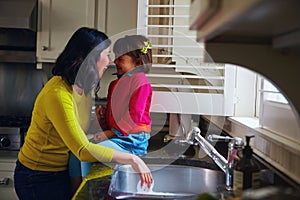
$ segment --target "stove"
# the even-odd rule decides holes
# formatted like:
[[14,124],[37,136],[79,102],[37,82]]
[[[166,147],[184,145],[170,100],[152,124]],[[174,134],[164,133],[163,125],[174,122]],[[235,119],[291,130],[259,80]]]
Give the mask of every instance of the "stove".
[[21,133],[20,128],[16,127],[0,127],[0,150],[19,150],[21,145]]
[[24,138],[28,128],[30,124],[30,117],[10,116],[0,116],[0,150],[19,150],[20,148],[24,142]]

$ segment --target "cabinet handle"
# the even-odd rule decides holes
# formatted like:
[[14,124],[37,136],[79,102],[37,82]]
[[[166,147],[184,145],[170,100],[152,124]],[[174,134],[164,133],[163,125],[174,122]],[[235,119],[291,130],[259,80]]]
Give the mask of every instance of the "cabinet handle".
[[48,47],[46,46],[42,46],[42,50],[44,51],[48,50]]
[[9,183],[9,178],[2,178],[0,181],[0,185],[8,185]]

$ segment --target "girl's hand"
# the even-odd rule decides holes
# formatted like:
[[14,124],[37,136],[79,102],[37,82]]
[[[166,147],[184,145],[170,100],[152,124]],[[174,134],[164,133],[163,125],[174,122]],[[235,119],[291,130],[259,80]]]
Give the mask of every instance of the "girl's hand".
[[95,110],[96,117],[99,124],[102,129],[104,130],[108,129],[108,125],[106,119],[106,108],[101,105],[98,105]]
[[99,132],[94,134],[94,138],[93,138],[95,142],[98,142],[103,141],[110,138],[115,136],[115,133],[114,132],[110,130],[105,130],[107,131]]
[[104,132],[98,132],[96,133],[95,133],[93,138],[95,142],[99,142],[103,141],[107,139],[107,137]]
[[97,116],[98,121],[101,121],[105,119],[105,116],[106,108],[101,105],[98,105],[95,110],[96,118]]

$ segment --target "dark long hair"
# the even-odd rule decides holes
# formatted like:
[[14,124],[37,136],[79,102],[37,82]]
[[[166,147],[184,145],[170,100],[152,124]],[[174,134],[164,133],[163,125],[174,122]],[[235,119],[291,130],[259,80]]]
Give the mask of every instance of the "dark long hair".
[[61,76],[70,86],[76,83],[80,87],[84,90],[85,94],[89,93],[93,88],[99,89],[99,83],[100,79],[98,69],[96,64],[102,51],[110,46],[111,42],[106,34],[97,30],[92,28],[84,27],[80,28],[72,35],[65,48],[62,52],[57,59],[54,67],[51,74]]

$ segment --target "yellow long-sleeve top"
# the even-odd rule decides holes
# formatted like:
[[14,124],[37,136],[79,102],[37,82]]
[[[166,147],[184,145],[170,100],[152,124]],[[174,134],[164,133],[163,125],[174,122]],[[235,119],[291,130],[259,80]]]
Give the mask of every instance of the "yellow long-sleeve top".
[[80,96],[68,85],[62,79],[60,76],[54,76],[49,80],[40,93],[37,98],[33,110],[31,123],[25,138],[25,141],[19,153],[18,158],[21,163],[32,170],[49,171],[62,171],[67,169],[69,154],[70,149],[80,160],[92,162],[100,161],[107,162],[111,161],[114,151],[113,149],[108,148],[89,142],[83,129],[87,129],[88,120],[79,120],[80,111],[79,107],[85,102],[83,98],[88,99],[85,95]]

